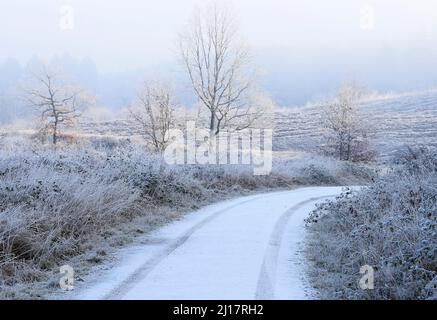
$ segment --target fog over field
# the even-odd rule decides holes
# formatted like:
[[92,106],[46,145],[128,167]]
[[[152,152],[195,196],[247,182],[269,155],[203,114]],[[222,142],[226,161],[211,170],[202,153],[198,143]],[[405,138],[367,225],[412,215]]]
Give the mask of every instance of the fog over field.
[[[294,106],[332,96],[339,85],[347,79],[356,81],[369,89],[383,92],[421,90],[435,86],[437,43],[437,4],[427,0],[411,1],[357,1],[337,0],[326,2],[319,1],[259,0],[243,0],[226,3],[235,11],[243,38],[249,45],[260,74],[260,84],[280,106]],[[121,3],[115,0],[93,2],[77,0],[69,4],[62,1],[31,1],[20,0],[2,4],[0,19],[2,49],[0,53],[0,95],[10,103],[9,89],[23,74],[23,69],[36,58],[61,64],[76,81],[97,93],[100,104],[116,110],[130,103],[142,80],[159,76],[177,81],[177,95],[184,104],[193,105],[195,99],[188,87],[188,80],[175,54],[177,47],[177,35],[188,22],[194,7],[203,1],[189,0],[183,1],[165,0],[159,2],[131,0]],[[72,26],[63,24],[72,13]]]

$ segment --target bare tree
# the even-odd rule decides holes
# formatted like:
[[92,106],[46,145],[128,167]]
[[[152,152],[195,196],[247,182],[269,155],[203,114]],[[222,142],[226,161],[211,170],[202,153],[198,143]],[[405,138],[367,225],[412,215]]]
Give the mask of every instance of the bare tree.
[[323,125],[326,130],[327,146],[327,151],[332,154],[337,156],[340,160],[351,161],[356,161],[369,160],[373,157],[373,153],[369,147],[369,124],[364,114],[360,108],[360,100],[362,97],[362,90],[353,84],[345,84],[340,89],[334,102],[327,105],[323,111],[322,116],[322,121]]
[[75,124],[77,118],[81,115],[79,110],[86,103],[81,90],[68,83],[60,76],[59,72],[52,69],[43,64],[40,71],[33,73],[34,83],[29,89],[25,89],[26,99],[31,106],[37,109],[40,113],[41,124],[40,133],[51,136],[53,145],[57,143],[61,134],[61,128],[71,126]]
[[132,117],[141,127],[143,135],[147,141],[156,152],[162,153],[168,144],[169,142],[169,131],[174,125],[175,121],[174,116],[175,106],[169,86],[162,84],[152,84],[154,85],[145,84],[143,90],[138,94],[136,106],[129,110]]
[[206,8],[206,13],[198,9],[190,26],[180,38],[180,52],[183,63],[189,75],[194,92],[204,107],[208,110],[210,134],[218,134],[222,128],[226,127],[240,130],[248,127],[259,117],[259,110],[252,107],[247,99],[253,82],[253,77],[248,76],[247,69],[249,65],[249,53],[245,46],[238,42],[235,22],[230,12],[219,7],[214,3]]

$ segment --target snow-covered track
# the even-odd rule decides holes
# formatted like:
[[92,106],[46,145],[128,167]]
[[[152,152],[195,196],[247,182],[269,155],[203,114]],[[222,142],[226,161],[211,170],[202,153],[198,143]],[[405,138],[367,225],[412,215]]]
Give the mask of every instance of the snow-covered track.
[[299,299],[312,298],[315,294],[307,284],[305,278],[305,262],[301,253],[304,237],[304,219],[314,207],[316,203],[340,193],[341,187],[309,187],[294,190],[268,193],[240,198],[223,202],[203,208],[154,232],[142,239],[142,243],[120,251],[117,264],[99,274],[93,279],[85,279],[85,285],[78,286],[73,294],[68,294],[63,298],[90,299]]

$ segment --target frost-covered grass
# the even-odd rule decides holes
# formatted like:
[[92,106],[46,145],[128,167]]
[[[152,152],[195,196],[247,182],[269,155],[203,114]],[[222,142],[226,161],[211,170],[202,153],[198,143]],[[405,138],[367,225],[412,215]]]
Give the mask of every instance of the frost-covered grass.
[[[216,166],[169,166],[158,156],[150,154],[140,146],[129,142],[109,139],[87,141],[68,146],[60,146],[55,149],[30,143],[23,137],[1,141],[0,147],[0,297],[7,298],[39,297],[45,295],[36,289],[43,285],[56,287],[60,266],[78,257],[91,264],[104,260],[108,247],[123,245],[137,234],[141,234],[176,218],[181,214],[216,200],[257,190],[265,190],[315,184],[320,185],[345,183],[348,178],[363,181],[370,178],[369,172],[365,175],[356,174],[349,165],[318,158],[305,158],[294,161],[275,163],[273,172],[267,176],[254,176],[252,167],[234,165]],[[122,228],[122,232],[113,231]]]
[[340,161],[333,158],[310,154],[304,154],[292,159],[280,159],[274,161],[273,172],[290,177],[298,185],[334,185],[338,186],[367,184],[372,181],[377,177],[377,172],[376,167],[369,165],[352,163],[344,161]]
[[[437,154],[425,147],[405,154],[396,168],[370,186],[358,191],[348,191],[334,201],[327,202],[314,211],[307,221],[310,233],[307,254],[313,266],[310,273],[313,284],[320,292],[321,298],[346,299],[437,299]],[[358,284],[360,277],[359,270],[362,265],[371,265],[375,271],[374,290],[361,290]]]

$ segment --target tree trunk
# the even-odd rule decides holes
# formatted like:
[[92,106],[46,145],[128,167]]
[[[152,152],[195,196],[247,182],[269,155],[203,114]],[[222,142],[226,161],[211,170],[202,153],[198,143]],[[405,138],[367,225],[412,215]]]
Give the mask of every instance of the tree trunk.
[[53,144],[55,144],[56,146],[57,140],[57,132],[58,120],[56,119],[54,124],[53,133]]
[[340,135],[339,144],[339,159],[342,160],[343,160],[343,139],[342,135]]
[[214,111],[211,111],[210,126],[210,131],[212,135],[214,134],[216,130],[215,126],[215,122],[216,118],[215,113]]

